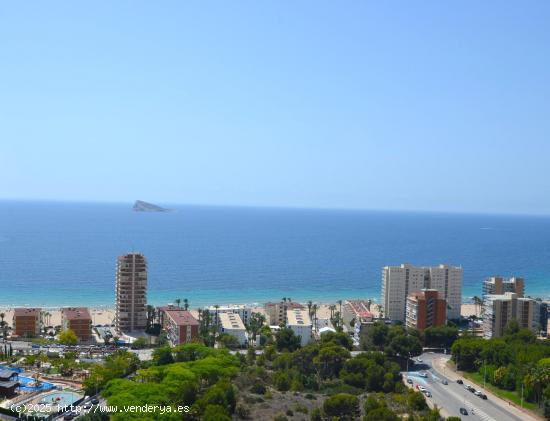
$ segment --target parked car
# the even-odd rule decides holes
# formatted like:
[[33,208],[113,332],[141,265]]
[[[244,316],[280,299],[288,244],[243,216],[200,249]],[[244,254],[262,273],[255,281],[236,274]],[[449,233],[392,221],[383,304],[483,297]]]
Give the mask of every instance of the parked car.
[[459,410],[462,415],[468,415],[468,410],[467,412],[466,408],[461,407]]
[[463,384],[463,381],[461,379],[457,379],[456,382],[459,384]]
[[487,395],[485,394],[481,394],[480,396],[483,400],[487,400]]
[[94,405],[98,405],[99,403],[99,399],[97,398],[93,398],[92,397],[91,402]]
[[412,379],[408,378],[407,381],[408,384],[413,384],[413,383]]
[[418,386],[418,388],[421,392],[425,392],[427,390],[426,388],[422,386]]
[[477,390],[475,390],[474,393],[476,396],[481,397],[482,393],[481,391]]
[[448,385],[448,381],[445,379],[443,379],[442,382],[442,384],[447,385]]
[[425,372],[420,372],[419,375],[420,377],[427,378],[427,373]]
[[426,390],[424,393],[427,398],[428,396],[428,398],[432,396],[431,392],[430,392]]

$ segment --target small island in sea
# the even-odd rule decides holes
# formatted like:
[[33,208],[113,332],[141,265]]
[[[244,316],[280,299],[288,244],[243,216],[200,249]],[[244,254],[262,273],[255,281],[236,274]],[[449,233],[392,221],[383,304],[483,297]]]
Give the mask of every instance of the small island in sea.
[[133,206],[133,210],[137,212],[168,212],[171,210],[169,209],[163,208],[157,205],[143,201],[139,200],[136,200]]

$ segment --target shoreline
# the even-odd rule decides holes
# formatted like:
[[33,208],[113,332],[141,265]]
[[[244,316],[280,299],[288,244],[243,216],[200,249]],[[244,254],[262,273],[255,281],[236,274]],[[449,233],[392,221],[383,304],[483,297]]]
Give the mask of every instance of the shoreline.
[[[114,324],[115,310],[114,306],[106,307],[90,306],[89,308],[92,319],[92,325],[110,325]],[[48,314],[48,326],[57,326],[61,325],[61,310],[64,306],[54,307],[43,307],[35,306]],[[474,304],[464,302],[461,306],[461,316],[468,317],[474,315],[480,318],[480,308]],[[314,302],[319,306],[317,314],[319,318],[330,318],[330,306],[334,305],[338,305],[337,302],[323,302],[325,303]],[[4,320],[11,326],[13,319],[13,309],[20,306],[4,306],[0,305],[0,313],[4,313]],[[251,308],[253,312],[257,312],[265,315],[264,304],[253,303],[255,304],[227,304],[230,305],[244,305]],[[375,301],[371,310],[375,316],[379,315]],[[194,317],[198,317],[198,312],[196,308],[188,308]],[[307,307],[307,303],[301,302],[300,303]]]

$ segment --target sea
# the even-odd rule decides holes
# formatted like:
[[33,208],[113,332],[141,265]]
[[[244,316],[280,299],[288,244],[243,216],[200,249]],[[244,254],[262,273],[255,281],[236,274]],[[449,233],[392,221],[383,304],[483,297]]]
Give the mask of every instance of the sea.
[[500,215],[405,212],[170,205],[173,211],[164,213],[141,213],[132,211],[132,204],[0,201],[0,306],[32,306],[53,307],[75,305],[114,307],[116,257],[132,251],[144,253],[148,261],[148,302],[157,305],[188,299],[192,309],[207,305],[236,303],[257,304],[286,297],[296,301],[333,302],[339,299],[364,298],[380,301],[381,267],[406,262],[417,265],[451,264],[464,267],[463,297],[465,302],[480,294],[483,278],[496,275],[525,277],[527,295],[550,299],[550,217]]

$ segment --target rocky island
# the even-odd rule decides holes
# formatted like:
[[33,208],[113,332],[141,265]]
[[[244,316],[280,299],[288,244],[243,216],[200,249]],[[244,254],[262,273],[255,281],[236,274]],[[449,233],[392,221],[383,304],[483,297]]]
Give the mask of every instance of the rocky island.
[[168,212],[171,210],[169,209],[163,208],[157,205],[139,200],[136,200],[135,204],[134,202],[133,210],[137,212]]

